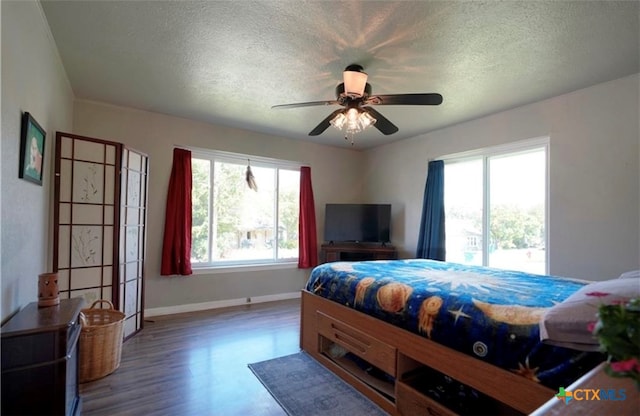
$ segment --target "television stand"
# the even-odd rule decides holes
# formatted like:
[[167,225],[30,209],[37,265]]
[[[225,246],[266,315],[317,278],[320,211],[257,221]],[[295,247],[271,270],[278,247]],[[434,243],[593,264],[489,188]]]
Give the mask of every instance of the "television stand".
[[377,260],[393,260],[397,259],[397,251],[392,245],[382,244],[356,243],[340,243],[330,242],[332,243],[322,245],[321,248],[320,262],[323,263],[341,261],[354,261]]

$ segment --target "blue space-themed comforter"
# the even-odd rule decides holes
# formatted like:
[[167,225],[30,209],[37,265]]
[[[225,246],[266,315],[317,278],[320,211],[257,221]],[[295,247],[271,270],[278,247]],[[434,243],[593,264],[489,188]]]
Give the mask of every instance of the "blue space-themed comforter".
[[588,353],[542,344],[539,334],[539,322],[545,311],[568,297],[588,282],[553,276],[547,276],[421,259],[406,260],[327,263],[314,268],[305,288],[315,294],[332,300],[411,331],[444,345],[541,383],[553,389],[570,384],[604,358],[599,353]]

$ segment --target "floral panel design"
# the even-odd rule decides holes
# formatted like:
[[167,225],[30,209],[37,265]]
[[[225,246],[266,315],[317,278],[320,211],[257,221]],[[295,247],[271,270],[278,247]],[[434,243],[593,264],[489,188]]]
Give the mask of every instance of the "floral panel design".
[[104,199],[104,166],[100,164],[83,162],[74,162],[73,188],[72,192],[73,198],[73,202],[102,204]]
[[98,266],[102,264],[102,226],[73,226],[71,236],[71,267],[77,267]]

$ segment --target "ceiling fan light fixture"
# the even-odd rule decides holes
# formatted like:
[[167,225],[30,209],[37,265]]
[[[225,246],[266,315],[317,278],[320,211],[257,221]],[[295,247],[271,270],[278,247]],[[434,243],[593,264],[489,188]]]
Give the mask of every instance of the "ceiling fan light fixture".
[[330,119],[330,124],[334,127],[339,130],[343,129],[347,121],[347,118],[344,113],[340,112],[342,113],[337,114],[331,121]]
[[359,116],[359,112],[357,108],[349,108],[346,113],[347,123],[348,121],[348,126],[355,126],[358,122]]
[[361,112],[359,118],[359,122],[361,125],[363,130],[375,124],[377,120],[367,112]]
[[337,129],[345,132],[345,139],[350,139],[353,146],[353,135],[362,131],[376,123],[376,119],[367,112],[354,108],[350,108],[345,112],[340,112],[328,122]]
[[343,74],[345,93],[347,96],[356,97],[362,97],[364,94],[366,83],[367,83],[368,75],[364,72],[362,67],[358,65],[350,65],[345,70]]

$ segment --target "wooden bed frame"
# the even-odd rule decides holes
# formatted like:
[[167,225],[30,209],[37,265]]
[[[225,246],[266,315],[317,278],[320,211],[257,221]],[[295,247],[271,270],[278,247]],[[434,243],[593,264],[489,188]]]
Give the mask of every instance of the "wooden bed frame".
[[[452,410],[436,402],[415,388],[412,377],[422,368],[427,367],[444,374],[494,399],[502,414],[529,414],[553,397],[556,392],[536,382],[444,346],[418,335],[332,301],[303,289],[301,307],[301,348],[392,415],[428,414],[437,415],[455,415]],[[337,344],[387,373],[396,380],[378,387],[379,380],[369,378],[366,372],[357,366],[350,365],[329,352],[332,344]]]

